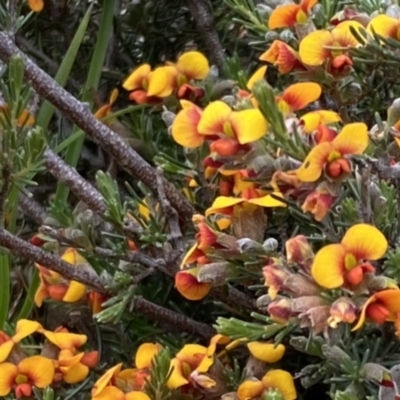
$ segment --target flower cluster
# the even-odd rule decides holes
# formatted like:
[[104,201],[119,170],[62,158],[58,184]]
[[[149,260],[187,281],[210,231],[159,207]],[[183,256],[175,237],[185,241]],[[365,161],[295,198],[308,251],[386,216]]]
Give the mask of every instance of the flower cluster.
[[[16,398],[31,397],[33,387],[41,389],[51,386],[57,387],[62,382],[73,384],[83,381],[88,375],[90,370],[96,366],[98,359],[98,351],[85,352],[82,348],[87,341],[87,336],[68,332],[65,328],[61,327],[53,331],[46,330],[42,325],[35,321],[27,320],[18,320],[15,333],[12,337],[0,330],[0,396],[6,396],[14,390]],[[39,347],[41,351],[37,354],[32,354],[31,346],[24,344],[24,339],[35,333],[41,334],[44,340],[43,344]]]

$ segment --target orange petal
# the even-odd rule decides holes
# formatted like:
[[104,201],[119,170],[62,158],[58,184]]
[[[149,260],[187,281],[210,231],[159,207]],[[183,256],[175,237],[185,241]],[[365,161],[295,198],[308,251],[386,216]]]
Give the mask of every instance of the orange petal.
[[76,383],[81,382],[86,379],[89,373],[89,368],[85,365],[81,363],[77,363],[72,367],[67,370],[63,375],[63,380],[67,383],[72,384]]
[[312,111],[303,115],[301,118],[301,122],[303,125],[303,131],[306,133],[311,133],[317,130],[320,124],[327,124],[331,123],[340,122],[341,118],[338,113],[328,110],[318,110],[316,111]]
[[300,6],[295,4],[290,4],[288,5],[283,5],[278,7],[274,9],[269,18],[268,25],[269,29],[273,30],[275,29],[293,26],[296,24],[296,16],[300,9]]
[[175,285],[180,294],[186,298],[186,299],[194,301],[202,299],[208,295],[212,287],[211,283],[201,282],[197,281],[197,275],[199,271],[198,267],[190,269],[179,271],[175,276]]
[[236,135],[237,139],[240,144],[245,144],[250,143],[256,141],[261,138],[267,133],[268,129],[268,125],[266,120],[259,109],[249,109],[240,111],[232,112],[230,119]]
[[332,149],[332,146],[330,142],[325,142],[320,144],[319,144],[312,149],[304,161],[301,167],[297,171],[297,177],[300,181],[305,182],[314,182],[319,179],[322,174],[322,170],[324,165],[327,161],[329,155]]
[[151,363],[153,359],[162,348],[161,344],[155,343],[143,343],[138,349],[135,356],[135,364],[136,368],[140,369],[149,368],[151,367]]
[[285,400],[295,400],[297,397],[297,393],[295,387],[293,378],[291,374],[286,371],[277,369],[270,371],[263,377],[262,382],[265,388],[277,389]]
[[275,363],[279,361],[283,356],[285,352],[285,346],[281,344],[275,345],[274,343],[270,343],[260,342],[255,341],[253,342],[248,342],[247,346],[251,354],[257,359],[267,363]]
[[374,294],[375,299],[383,305],[390,313],[388,320],[392,321],[396,321],[398,313],[400,312],[400,289],[389,289],[378,292]]
[[247,88],[251,91],[255,83],[256,83],[264,79],[267,70],[267,66],[263,66],[256,70],[253,74],[249,79],[247,83]]
[[297,52],[292,48],[285,43],[279,40],[275,40],[267,51],[261,55],[259,59],[265,61],[269,62],[274,65],[278,67],[278,69],[281,74],[285,74],[291,71],[298,60]]
[[260,381],[256,381],[248,380],[242,383],[241,383],[237,390],[237,397],[241,400],[250,400],[258,398],[261,396],[264,390],[264,386],[262,382]]
[[398,30],[400,26],[400,20],[397,19],[384,14],[380,14],[373,18],[369,23],[367,27],[367,32],[371,33],[375,33],[385,38],[390,37],[394,39],[398,39]]
[[177,62],[177,66],[179,73],[184,74],[188,81],[192,79],[199,80],[204,79],[208,74],[210,70],[209,64],[207,59],[202,53],[195,51],[191,51],[185,53],[179,57]]
[[167,382],[167,387],[170,389],[176,389],[189,383],[189,382],[183,375],[182,369],[182,365],[181,361],[176,358],[175,358],[171,360],[171,366],[172,372]]
[[352,329],[352,331],[355,331],[359,329],[364,325],[366,318],[366,311],[368,306],[373,303],[376,302],[375,296],[371,296],[363,305],[361,311],[359,319],[357,323]]
[[53,380],[55,372],[55,369],[53,361],[45,357],[39,356],[32,356],[22,360],[18,365],[18,372],[23,375],[28,376],[33,385],[39,388],[44,388],[50,385]]
[[326,59],[330,58],[330,51],[325,48],[325,46],[333,46],[333,35],[328,31],[320,30],[312,32],[302,39],[299,46],[299,56],[302,62],[307,65],[311,66],[315,66],[322,65]]
[[14,343],[11,339],[4,342],[0,345],[0,362],[2,362],[6,360],[10,354],[14,346]]
[[44,1],[42,0],[28,0],[28,5],[32,11],[37,12],[39,12],[43,10],[44,6]]
[[5,363],[1,363],[0,366],[0,396],[3,397],[7,395],[12,391],[13,385],[18,374],[18,367],[13,364],[7,362]]
[[143,82],[148,76],[151,71],[151,66],[147,64],[144,64],[134,70],[124,82],[122,86],[125,90],[131,91],[136,89],[143,88]]
[[297,111],[302,109],[319,98],[321,94],[322,90],[320,85],[316,83],[310,82],[304,82],[291,85],[285,90],[281,97],[281,99],[287,103],[290,107],[291,111]]
[[366,125],[363,123],[352,123],[344,126],[340,133],[336,136],[332,143],[333,148],[338,151],[341,155],[352,154],[362,154],[368,146],[369,142],[368,130]]
[[346,249],[350,253],[354,255],[358,261],[365,259],[368,260],[377,260],[383,257],[387,249],[388,245],[386,238],[376,227],[366,224],[358,224],[353,226],[347,231],[342,240],[341,243]]
[[319,0],[302,0],[300,4],[301,9],[308,13],[310,12],[313,7],[317,4]]
[[329,289],[333,289],[342,286],[344,282],[344,270],[345,272],[344,262],[346,251],[345,247],[340,244],[331,244],[324,247],[318,251],[313,261],[311,272],[312,276],[317,283],[321,286]]
[[204,110],[201,117],[198,127],[198,132],[203,135],[214,135],[219,134],[223,132],[223,127],[224,123],[228,120],[233,110],[224,102],[220,101],[215,101],[210,103]]
[[46,286],[43,282],[42,278],[40,277],[41,282],[35,294],[34,301],[37,307],[41,307],[43,303],[44,300],[49,297],[49,294]]
[[200,147],[204,140],[204,136],[200,135],[198,131],[198,125],[200,121],[202,114],[202,110],[194,104],[190,102],[186,101],[181,101],[181,104],[185,106],[177,115],[174,120],[171,129],[173,139],[180,145],[184,147],[191,148],[195,148]]

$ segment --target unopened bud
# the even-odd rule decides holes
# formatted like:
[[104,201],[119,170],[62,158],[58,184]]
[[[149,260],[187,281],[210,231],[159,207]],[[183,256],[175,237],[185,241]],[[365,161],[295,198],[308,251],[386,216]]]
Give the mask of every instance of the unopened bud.
[[363,368],[362,371],[364,375],[365,379],[366,379],[374,383],[379,385],[383,384],[386,386],[394,386],[391,375],[389,370],[385,368],[381,365],[376,363],[366,363]]
[[274,238],[269,238],[265,240],[262,246],[267,252],[272,252],[276,251],[279,245],[279,242]]
[[287,298],[281,298],[270,303],[267,310],[271,318],[276,322],[284,324],[288,322],[293,315],[292,311],[291,300]]
[[274,30],[269,30],[265,35],[265,41],[268,42],[272,42],[279,39],[279,33]]
[[328,323],[331,328],[337,328],[338,323],[342,322],[351,324],[356,320],[357,314],[357,307],[351,299],[345,297],[341,297],[334,302],[330,308],[330,318],[328,319]]
[[247,238],[241,238],[243,239],[239,239],[236,241],[237,249],[238,249],[240,253],[256,252],[259,254],[265,254],[265,250],[263,246],[259,243],[251,239]]
[[295,40],[295,37],[292,31],[288,29],[286,29],[282,31],[279,36],[279,39],[284,42],[287,43],[292,42],[290,41]]
[[308,272],[314,258],[314,254],[310,244],[306,237],[302,234],[288,240],[285,245],[287,257],[287,261],[290,263],[294,263],[299,265],[299,267]]
[[265,18],[272,13],[272,8],[264,4],[260,3],[256,5],[256,9],[261,18]]
[[161,115],[162,119],[168,128],[172,125],[174,120],[176,116],[176,114],[170,111],[165,109],[162,113]]

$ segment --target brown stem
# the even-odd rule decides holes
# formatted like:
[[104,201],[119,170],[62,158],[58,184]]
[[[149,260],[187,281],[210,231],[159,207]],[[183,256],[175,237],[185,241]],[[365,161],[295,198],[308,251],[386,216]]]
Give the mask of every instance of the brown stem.
[[10,233],[4,229],[0,229],[0,245],[6,247],[14,253],[28,260],[33,261],[41,265],[62,275],[66,278],[80,282],[89,286],[101,293],[106,293],[103,282],[99,277],[79,268],[75,267],[52,254],[32,245],[25,241]]
[[44,222],[47,216],[45,211],[39,203],[38,203],[33,199],[21,194],[19,200],[19,206],[22,212],[27,216],[37,223],[38,225],[42,225]]
[[[68,118],[72,121],[85,132],[91,136],[94,141],[113,156],[118,164],[134,177],[140,180],[155,193],[157,193],[157,179],[155,171],[147,162],[122,139],[118,135],[97,119],[93,115],[88,107],[83,103],[79,101],[59,85],[22,52],[18,49],[11,36],[4,31],[0,33],[0,59],[4,62],[9,62],[12,57],[18,55],[24,59],[25,67],[25,78],[31,81],[33,87],[37,93],[56,107]],[[176,209],[186,218],[190,219],[194,211],[193,207],[190,203],[172,184],[164,180],[164,184],[166,195],[172,206]]]
[[211,58],[212,62],[216,64],[221,71],[224,64],[224,50],[219,39],[217,31],[215,27],[215,22],[206,0],[187,0],[189,10],[206,45]]
[[134,302],[134,310],[153,320],[162,322],[178,331],[185,332],[204,338],[202,339],[208,340],[217,333],[210,325],[199,322],[180,314],[157,305],[145,299],[141,296],[136,296]]

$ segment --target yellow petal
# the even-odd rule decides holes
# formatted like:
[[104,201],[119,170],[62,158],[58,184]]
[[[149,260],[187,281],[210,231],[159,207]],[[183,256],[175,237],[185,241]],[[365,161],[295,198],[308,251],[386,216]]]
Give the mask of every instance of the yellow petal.
[[132,72],[122,85],[125,90],[131,91],[136,89],[143,88],[143,80],[147,79],[148,76],[151,70],[151,69],[150,65],[146,64],[144,64],[139,67]]
[[304,114],[301,118],[302,123],[304,124],[303,127],[304,132],[308,133],[312,133],[317,129],[320,124],[327,124],[331,123],[340,122],[341,118],[337,112],[326,110],[317,110]]
[[32,11],[37,12],[39,12],[43,10],[44,6],[44,1],[42,0],[28,0],[28,5]]
[[[271,208],[276,207],[287,207],[287,204],[281,201],[270,195],[267,195],[259,198],[255,198],[248,200],[249,203],[260,206],[265,207]],[[274,196],[283,198],[282,194],[277,192],[273,192]]]
[[253,381],[249,380],[244,382],[238,387],[237,391],[237,395],[239,399],[240,400],[252,400],[260,397],[263,392],[264,388],[263,382],[259,381]]
[[63,298],[64,303],[65,302],[76,302],[82,299],[86,293],[86,286],[78,282],[74,281],[70,281],[67,292]]
[[23,359],[18,365],[18,372],[24,375],[29,376],[30,381],[38,388],[44,388],[48,386],[52,383],[55,373],[55,369],[53,361],[47,358],[40,356],[33,356]]
[[333,38],[331,32],[322,30],[312,32],[302,39],[299,46],[299,56],[302,62],[310,66],[315,66],[322,65],[326,59],[328,59],[330,54],[329,50],[325,49],[325,46],[331,46],[333,43]]
[[247,88],[251,91],[255,83],[256,83],[264,79],[267,70],[267,66],[264,66],[256,70],[251,77],[249,79],[247,83]]
[[138,349],[135,356],[135,366],[139,369],[150,368],[152,360],[162,348],[161,344],[155,343],[143,343]]
[[[63,380],[67,383],[72,384],[80,382],[84,380],[88,376],[89,372],[89,368],[85,365],[81,363],[76,363],[75,365],[71,367],[66,369],[65,373],[63,373]],[[59,368],[64,372],[63,367]]]
[[200,147],[204,140],[204,135],[199,134],[198,127],[202,114],[202,110],[194,104],[190,102],[190,107],[185,101],[185,107],[178,113],[173,122],[171,129],[172,136],[175,141],[180,145],[184,147],[191,148],[195,148]]
[[268,124],[266,120],[262,114],[259,109],[251,109],[242,111],[232,112],[230,117],[237,139],[240,144],[245,144],[253,142],[263,137],[267,133],[268,129]]
[[229,118],[232,112],[232,109],[225,102],[221,101],[214,101],[209,104],[204,110],[201,117],[200,121],[198,125],[198,132],[203,135],[213,135],[217,134],[222,133],[223,125]]
[[368,260],[377,260],[383,257],[388,247],[388,243],[384,235],[374,226],[367,224],[358,224],[351,227],[344,236],[341,243],[345,248],[359,260],[365,259]]
[[2,397],[8,395],[11,391],[13,387],[14,381],[18,374],[18,368],[14,364],[8,363],[1,363],[0,366],[0,396]]
[[367,27],[367,32],[371,33],[375,33],[385,38],[390,37],[394,39],[398,39],[398,35],[397,33],[400,26],[400,21],[396,18],[394,18],[384,14],[380,14],[373,18],[369,23]]
[[310,152],[299,169],[298,169],[296,173],[299,180],[303,182],[314,182],[319,179],[322,174],[323,167],[327,160],[330,153],[332,149],[332,145],[328,142],[324,142],[315,146]]
[[160,67],[155,70],[149,74],[148,79],[149,87],[148,85],[147,96],[165,97],[169,96],[172,92],[174,88],[174,78],[169,69],[169,67]]
[[38,322],[25,319],[22,319],[17,322],[16,329],[16,333],[13,337],[12,339],[14,343],[17,343],[26,337],[37,331],[42,328],[41,324],[38,323]]
[[358,41],[353,35],[350,28],[354,28],[358,33],[360,29],[365,30],[362,24],[356,21],[343,21],[336,26],[332,31],[332,35],[335,43],[336,43],[340,46],[345,47],[354,47],[360,44]]
[[292,112],[300,110],[304,108],[311,103],[317,100],[320,96],[322,92],[321,86],[319,84],[311,82],[303,82],[291,85],[284,91],[284,92],[280,98],[288,104]]
[[[113,377],[119,374],[121,370],[122,366],[122,363],[120,363],[109,369],[94,383],[92,391],[92,396],[97,398],[98,395],[103,392]],[[105,398],[107,400],[108,400],[106,396]]]
[[176,389],[189,383],[189,382],[183,375],[181,368],[181,362],[176,358],[175,358],[171,360],[171,366],[172,372],[167,382],[167,387],[170,389]]
[[335,138],[332,142],[334,149],[339,151],[341,155],[352,154],[362,154],[368,146],[369,142],[368,129],[365,123],[352,123],[351,124],[347,124]]
[[72,248],[68,248],[63,254],[61,258],[62,260],[75,266],[78,265],[84,264],[88,264],[87,260],[82,256],[80,254],[76,249]]
[[194,51],[190,51],[185,53],[179,57],[177,63],[177,67],[180,73],[186,76],[187,79],[189,80],[193,79],[198,80],[204,79],[208,74],[210,69],[208,61],[206,57],[202,53]]
[[43,331],[43,333],[48,340],[59,348],[62,349],[77,349],[87,342],[87,335],[83,335],[66,332],[61,332]]
[[262,381],[265,388],[269,388],[278,389],[282,395],[285,400],[295,400],[297,397],[297,393],[295,387],[293,378],[291,374],[286,371],[277,369],[270,371],[263,377]]
[[285,352],[285,346],[281,344],[275,345],[274,343],[270,343],[260,342],[254,341],[256,342],[248,342],[247,346],[251,354],[257,359],[267,363],[275,363],[279,361],[283,356]]
[[245,201],[244,199],[240,198],[236,198],[224,196],[218,196],[214,201],[210,208],[206,210],[205,215],[206,217],[212,214],[218,213],[219,210],[236,205]]
[[43,303],[43,302],[48,296],[48,291],[46,285],[44,284],[42,279],[40,275],[40,278],[41,282],[35,294],[34,301],[37,307],[41,307]]
[[142,392],[138,391],[133,391],[125,394],[125,400],[151,400],[149,396]]
[[360,329],[364,324],[366,320],[366,312],[368,305],[372,304],[372,303],[376,302],[376,300],[374,296],[371,296],[363,305],[361,311],[359,319],[357,323],[352,329],[351,331],[355,331]]
[[176,354],[176,358],[182,361],[185,361],[193,364],[193,360],[196,359],[196,356],[201,355],[205,355],[207,352],[207,348],[203,346],[196,344],[187,344]]
[[10,340],[6,341],[0,345],[0,362],[2,362],[6,360],[10,354],[14,346],[14,342]]
[[313,261],[311,272],[312,276],[317,283],[321,286],[329,289],[333,289],[339,287],[344,284],[344,279],[343,275],[345,270],[344,263],[346,253],[346,249],[340,244],[331,244],[324,247],[318,251]]
[[106,386],[99,394],[95,395],[92,394],[92,400],[125,400],[125,394],[121,390],[114,386]]

